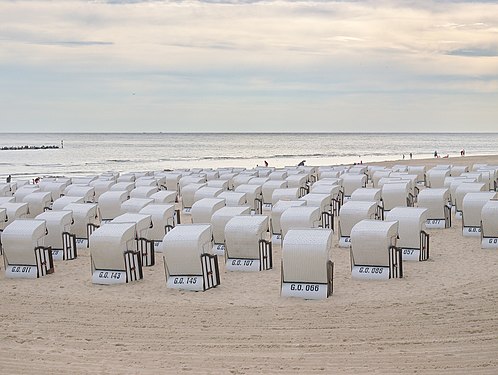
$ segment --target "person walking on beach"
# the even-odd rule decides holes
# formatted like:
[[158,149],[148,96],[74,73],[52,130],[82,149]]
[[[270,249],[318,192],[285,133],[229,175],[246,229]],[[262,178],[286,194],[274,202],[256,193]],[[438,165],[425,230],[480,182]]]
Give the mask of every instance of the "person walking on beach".
[[434,153],[434,157],[437,158],[438,156],[438,154],[436,150]]
[[264,162],[265,167],[268,167],[268,163],[265,159]]
[[10,183],[11,181],[11,176],[10,173],[6,179],[6,183]]
[[413,157],[412,152],[410,152],[409,157],[410,155],[410,159],[412,159],[412,155]]
[[297,165],[300,166],[304,166],[306,161],[307,160],[303,160]]

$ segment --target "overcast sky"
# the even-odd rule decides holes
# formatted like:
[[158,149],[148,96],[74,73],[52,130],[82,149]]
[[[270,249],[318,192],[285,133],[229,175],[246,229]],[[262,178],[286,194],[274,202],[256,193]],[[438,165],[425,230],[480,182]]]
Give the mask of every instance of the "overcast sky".
[[48,0],[44,1],[0,0],[0,131],[323,131],[498,131],[498,4],[493,1],[236,1]]

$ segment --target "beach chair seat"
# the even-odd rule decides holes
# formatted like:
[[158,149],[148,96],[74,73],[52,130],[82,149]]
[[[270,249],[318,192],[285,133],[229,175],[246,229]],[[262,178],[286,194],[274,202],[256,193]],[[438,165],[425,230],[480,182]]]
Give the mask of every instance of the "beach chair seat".
[[158,204],[154,203],[146,206],[139,211],[140,214],[150,215],[152,220],[152,228],[149,229],[148,234],[148,238],[154,242],[155,251],[162,251],[162,247],[159,246],[163,239],[165,234],[175,227],[179,223],[179,212],[175,208],[175,204]]
[[130,193],[130,198],[151,198],[151,195],[158,192],[158,190],[157,186],[141,185],[137,185]]
[[44,245],[51,248],[52,256],[53,260],[72,260],[77,258],[76,235],[72,233],[71,229],[73,221],[73,215],[71,211],[47,211],[36,216],[36,220],[44,220],[46,224],[47,234],[44,240]]
[[191,208],[195,201],[195,195],[196,191],[208,185],[205,184],[207,183],[191,183],[181,188],[181,200],[182,208],[184,213],[190,213]]
[[235,192],[241,193],[245,193],[247,197],[247,201],[252,211],[256,214],[261,214],[262,212],[263,199],[262,196],[262,185],[242,184],[235,188]]
[[83,197],[67,196],[62,196],[54,201],[52,204],[52,210],[55,211],[59,211],[63,210],[64,207],[71,203],[85,203]]
[[417,184],[421,184],[426,185],[426,170],[427,170],[426,166],[414,165],[413,166],[409,165],[406,171],[410,174],[417,175]]
[[338,246],[342,248],[349,248],[351,244],[351,231],[354,226],[355,225],[362,220],[367,219],[381,219],[378,215],[377,202],[373,201],[357,201],[349,200],[341,208],[339,212],[338,227],[338,231],[339,241]]
[[192,290],[193,291],[204,291],[214,288],[220,284],[220,277],[217,258],[217,255],[211,253],[212,247],[212,232],[211,225],[207,224],[183,224],[176,227],[165,236],[162,243],[165,273],[166,277],[166,284],[168,288]]
[[5,209],[6,215],[6,221],[0,221],[0,230],[4,230],[10,223],[17,219],[23,219],[28,218],[29,210],[28,203],[5,202],[0,204],[0,210],[1,208]]
[[[478,181],[474,178],[459,176],[460,177],[456,177],[452,178],[449,182],[450,200],[450,202],[451,206],[456,208],[456,190],[459,185],[463,183],[473,182],[477,182]],[[445,187],[447,187],[446,184]]]
[[343,203],[343,191],[341,185],[320,183],[319,184],[320,180],[313,184],[310,189],[310,193],[327,194],[331,194],[333,214],[336,216],[339,214],[339,211]]
[[426,188],[419,193],[418,200],[418,207],[428,209],[427,215],[426,228],[431,229],[441,229],[450,228],[452,223],[451,220],[451,210],[449,189],[445,188]]
[[3,231],[1,235],[1,240],[3,248],[3,253],[5,268],[5,276],[9,278],[38,278],[54,272],[54,268],[51,249],[44,246],[44,239],[47,233],[47,228],[44,220],[26,219],[14,219]]
[[92,283],[97,284],[118,284],[132,282],[143,278],[142,259],[140,252],[136,248],[136,224],[132,222],[120,223],[110,222],[94,230],[90,237],[91,266],[92,276]]
[[150,204],[154,203],[154,199],[150,198],[131,198],[129,199],[124,201],[121,205],[121,209],[122,213],[138,213],[141,209]]
[[118,182],[110,187],[110,191],[126,191],[129,199],[131,191],[135,188],[135,183],[130,181],[131,182],[124,182],[126,181],[119,182],[118,180]]
[[182,176],[182,173],[178,172],[169,172],[162,175],[165,177],[166,181],[165,186],[166,184],[166,190],[169,191],[173,191],[177,193],[178,196],[179,192],[179,182]]
[[267,215],[239,215],[232,218],[228,221],[225,227],[225,266],[227,271],[257,271],[268,270],[273,267],[272,252],[272,244],[269,238],[269,221]]
[[270,202],[272,206],[281,200],[296,200],[301,197],[300,193],[300,189],[297,187],[294,187],[290,188],[278,188],[273,190],[271,200]]
[[382,188],[359,188],[354,191],[351,196],[350,200],[355,201],[366,201],[370,202],[374,201],[377,202],[377,211],[376,218],[382,220],[384,219],[384,207],[382,197]]
[[40,192],[35,192],[27,195],[23,197],[23,202],[28,204],[28,213],[27,218],[34,218],[41,213],[47,210],[49,210],[52,203],[52,196],[50,192],[46,192],[38,191]]
[[332,295],[333,291],[333,263],[331,259],[331,254],[333,243],[333,232],[328,229],[290,229],[283,242],[282,249],[281,276],[281,296],[286,297],[295,297],[307,299],[325,299]]
[[159,204],[174,204],[177,200],[177,192],[175,191],[161,190],[159,191],[154,193],[148,197],[154,199],[154,203]]
[[208,224],[211,222],[211,218],[214,212],[221,208],[225,206],[225,200],[221,198],[203,198],[198,200],[192,205],[191,214],[192,223],[199,224]]
[[109,221],[120,215],[124,212],[122,208],[122,204],[129,198],[129,192],[125,190],[121,191],[113,190],[104,193],[100,196],[98,200],[98,204],[101,216],[103,221]]
[[356,279],[363,279],[384,280],[394,278],[403,278],[403,273],[402,253],[400,248],[396,247],[396,241],[398,234],[398,221],[392,221],[368,220],[362,220],[355,225],[351,232],[351,243],[350,256],[352,277]]
[[465,182],[459,185],[458,185],[455,191],[455,219],[462,219],[463,201],[464,198],[467,193],[476,192],[483,192],[488,191],[485,183],[479,182]]
[[428,209],[415,207],[396,207],[386,213],[385,221],[398,221],[398,236],[397,247],[401,248],[403,260],[425,261],[429,259],[429,236],[425,230],[425,226],[427,219],[427,215]]
[[97,203],[70,203],[64,207],[63,210],[72,211],[73,215],[73,221],[72,232],[76,237],[76,246],[81,249],[89,247],[89,240],[90,236],[101,224],[101,218],[99,209]]
[[469,192],[464,196],[462,206],[462,234],[466,237],[481,237],[481,214],[483,206],[489,201],[496,198],[497,194],[498,193],[486,191],[480,192]]
[[149,236],[149,231],[153,226],[152,215],[139,213],[125,213],[111,220],[111,223],[135,223],[136,241],[129,245],[129,250],[140,252],[142,266],[147,267],[155,265],[155,248],[153,240]]
[[301,197],[306,194],[309,193],[310,188],[309,187],[308,182],[310,178],[309,174],[305,173],[299,173],[301,174],[289,175],[286,179],[288,188],[298,188],[299,190],[299,197]]
[[287,233],[290,229],[317,228],[320,227],[321,221],[321,215],[319,207],[298,206],[291,206],[286,209],[282,214],[280,218],[281,234],[282,240],[284,240]]
[[64,195],[67,196],[72,196],[83,197],[85,202],[88,203],[94,203],[95,201],[95,189],[93,186],[85,185],[78,185],[72,184],[67,187],[64,191]]
[[334,230],[334,219],[332,211],[332,200],[330,194],[308,193],[298,199],[306,202],[306,206],[311,207],[318,207],[320,210],[320,222],[319,226],[323,228]]
[[484,204],[481,211],[481,248],[486,249],[498,249],[498,199],[491,199]]

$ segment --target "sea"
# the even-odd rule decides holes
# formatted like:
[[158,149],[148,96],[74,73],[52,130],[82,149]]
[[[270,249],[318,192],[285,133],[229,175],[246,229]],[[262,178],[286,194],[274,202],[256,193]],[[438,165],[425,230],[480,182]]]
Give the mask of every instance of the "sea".
[[0,133],[0,179],[10,174],[14,177],[73,176],[93,175],[108,171],[124,172],[157,171],[172,169],[234,167],[252,168],[267,162],[269,166],[277,167],[294,166],[305,159],[305,165],[335,165],[409,159],[411,154],[413,159],[431,158],[436,151],[440,156],[459,156],[463,149],[468,156],[498,154],[498,133]]

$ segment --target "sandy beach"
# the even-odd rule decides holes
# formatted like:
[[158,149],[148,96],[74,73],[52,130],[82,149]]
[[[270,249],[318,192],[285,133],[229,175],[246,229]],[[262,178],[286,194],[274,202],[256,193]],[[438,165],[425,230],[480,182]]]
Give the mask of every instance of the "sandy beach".
[[[77,260],[56,262],[55,273],[35,280],[5,279],[3,261],[0,271],[0,374],[291,374],[498,374],[498,251],[481,249],[479,239],[461,236],[461,221],[455,220],[451,229],[430,230],[430,259],[425,262],[404,262],[404,278],[385,281],[359,281],[351,279],[349,250],[337,247],[337,235],[334,236],[333,260],[335,264],[334,294],[326,300],[314,301],[279,297],[281,247],[274,246],[274,266],[272,270],[255,273],[226,272],[220,258],[221,286],[205,292],[178,291],[166,288],[162,254],[156,254],[156,266],[144,268],[144,280],[124,285],[102,286],[91,284],[90,255],[88,250],[79,252]],[[391,166],[395,164],[419,165],[464,164],[470,167],[475,163],[498,165],[498,155],[420,160],[403,160],[373,164]]]

